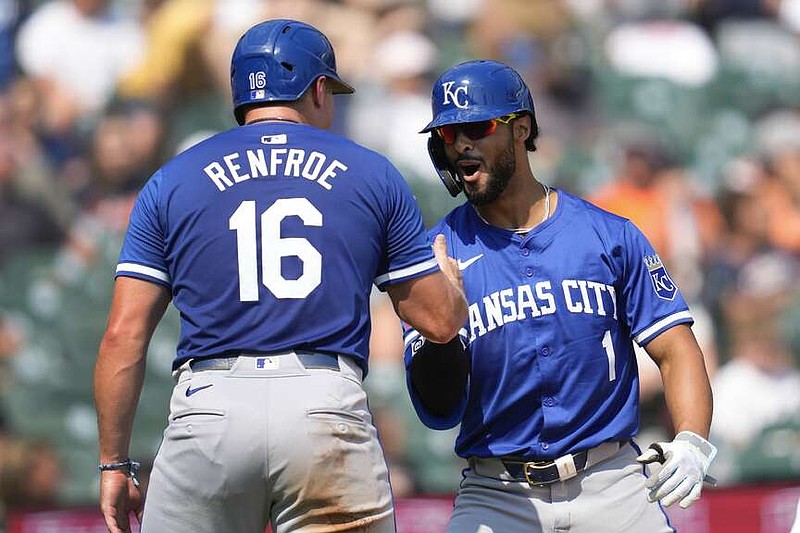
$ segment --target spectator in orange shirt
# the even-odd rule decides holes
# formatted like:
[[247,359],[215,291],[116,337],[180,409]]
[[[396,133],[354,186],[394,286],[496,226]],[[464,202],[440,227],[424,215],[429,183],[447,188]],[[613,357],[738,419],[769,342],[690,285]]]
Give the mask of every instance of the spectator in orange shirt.
[[666,218],[665,206],[661,199],[661,193],[657,186],[659,172],[667,167],[667,157],[664,151],[652,143],[631,143],[625,146],[622,160],[614,178],[609,182],[601,187],[588,197],[589,201],[608,211],[630,219],[645,235],[659,253],[664,254],[667,248],[667,240],[665,224]]

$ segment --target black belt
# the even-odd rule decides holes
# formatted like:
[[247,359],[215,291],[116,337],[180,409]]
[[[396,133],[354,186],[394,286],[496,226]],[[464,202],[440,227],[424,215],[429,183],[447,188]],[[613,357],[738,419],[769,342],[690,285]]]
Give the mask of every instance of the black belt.
[[[502,462],[509,474],[520,481],[526,481],[531,484],[548,484],[560,480],[560,475],[555,461],[531,461],[527,462],[504,459]],[[585,469],[588,457],[588,450],[584,450],[572,454],[576,473]]]
[[470,465],[478,475],[499,479],[526,482],[532,485],[545,485],[558,481],[564,481],[593,466],[612,457],[624,446],[625,442],[609,441],[587,450],[582,450],[551,460],[527,460],[521,457],[508,456],[483,458],[477,457],[470,458]]
[[211,357],[191,360],[189,364],[192,371],[213,370],[228,370],[232,368],[240,357],[248,357],[256,359],[256,366],[258,369],[258,358],[266,359],[272,357],[280,357],[292,355],[293,352],[305,369],[325,369],[339,371],[340,369],[337,355],[319,352],[299,351],[276,354],[269,354],[243,353],[236,355],[230,355],[219,357]]

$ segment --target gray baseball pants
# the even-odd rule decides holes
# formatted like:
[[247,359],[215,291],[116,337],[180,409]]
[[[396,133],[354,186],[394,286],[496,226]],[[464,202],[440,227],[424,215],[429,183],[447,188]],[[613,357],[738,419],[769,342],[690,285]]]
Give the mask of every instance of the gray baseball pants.
[[301,532],[315,533],[344,532],[395,533],[394,511],[387,469],[361,383],[361,370],[350,358],[338,356],[338,369],[306,368],[294,352],[272,357],[240,356],[230,368],[193,371],[188,363],[175,372],[177,383],[171,396],[169,421],[149,481],[141,532],[146,533],[264,533],[268,521],[274,533]]
[[[540,486],[531,486],[526,482],[510,481],[500,460],[482,460],[465,470],[447,533],[671,533],[675,531],[660,504],[647,502],[643,465],[636,462],[637,452],[632,445],[626,444],[609,458],[603,459],[570,479]],[[588,460],[594,464],[591,450]]]

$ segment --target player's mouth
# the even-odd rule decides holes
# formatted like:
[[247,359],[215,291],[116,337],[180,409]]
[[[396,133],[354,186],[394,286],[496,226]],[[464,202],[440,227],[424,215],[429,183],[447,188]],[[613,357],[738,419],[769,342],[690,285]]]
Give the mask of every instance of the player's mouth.
[[457,168],[460,175],[464,178],[468,179],[476,176],[476,175],[480,170],[482,165],[480,161],[472,160],[462,160],[457,162]]

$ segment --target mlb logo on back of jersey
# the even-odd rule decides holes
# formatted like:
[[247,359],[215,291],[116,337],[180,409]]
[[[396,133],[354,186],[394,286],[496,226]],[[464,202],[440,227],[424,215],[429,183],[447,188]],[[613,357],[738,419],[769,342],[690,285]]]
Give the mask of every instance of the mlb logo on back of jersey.
[[644,261],[646,265],[655,291],[659,298],[669,300],[673,300],[677,292],[677,288],[667,272],[659,256],[657,254],[644,257]]

